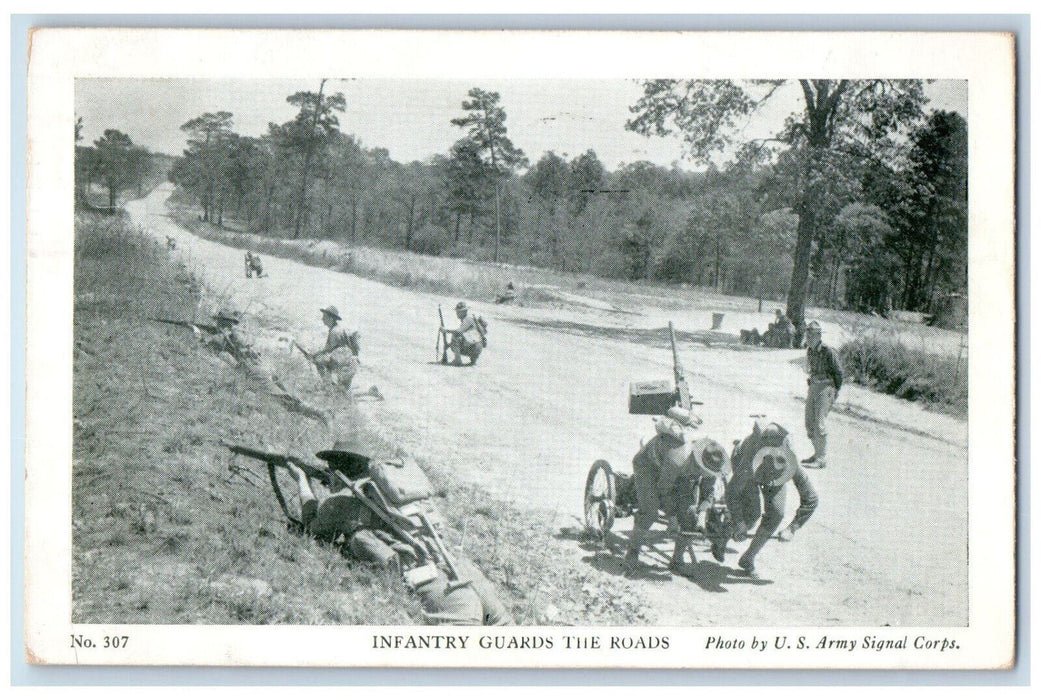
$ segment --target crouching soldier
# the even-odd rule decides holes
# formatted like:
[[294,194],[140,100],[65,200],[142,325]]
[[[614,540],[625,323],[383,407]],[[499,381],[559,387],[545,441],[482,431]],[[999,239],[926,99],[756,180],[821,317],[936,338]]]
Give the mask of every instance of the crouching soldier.
[[452,336],[449,345],[454,355],[453,365],[462,366],[462,356],[469,358],[471,365],[475,364],[482,351],[487,344],[486,333],[481,322],[468,308],[465,302],[459,301],[455,308],[456,316],[461,321],[458,329],[445,331]]
[[775,322],[770,324],[768,330],[762,337],[762,344],[768,347],[775,348],[791,348],[794,330],[794,326],[781,309],[775,309]]
[[717,561],[724,562],[727,542],[731,539],[738,541],[745,540],[752,525],[759,519],[759,525],[748,547],[737,563],[749,576],[755,576],[755,558],[779,527],[784,517],[788,481],[794,483],[799,495],[800,504],[792,522],[780,535],[780,539],[788,541],[810,518],[818,506],[818,495],[790,447],[787,431],[774,422],[762,427],[756,423],[751,434],[737,446],[732,457],[733,477],[727,485],[725,497],[730,516],[726,526],[713,543],[712,554]]
[[[337,441],[332,449],[320,451],[315,455],[353,483],[353,488],[341,481],[337,490],[318,496],[308,474],[296,464],[288,463],[299,488],[301,523],[306,531],[314,537],[330,541],[342,541],[352,556],[402,575],[406,583],[419,597],[427,621],[432,624],[483,625],[511,625],[514,621],[498,597],[493,585],[477,568],[463,557],[454,557],[452,564],[455,575],[452,579],[419,551],[431,545],[418,531],[409,532],[409,524],[419,511],[425,514],[419,519],[429,527],[429,511],[415,502],[432,494],[425,476],[418,477],[426,486],[412,494],[414,500],[407,503],[408,483],[389,484],[380,475],[388,471],[399,472],[404,469],[402,462],[376,459],[368,445],[355,439]],[[400,525],[388,528],[387,515]],[[422,471],[412,463],[413,468],[422,476]]]
[[495,300],[495,304],[509,304],[515,301],[516,297],[516,292],[514,283],[510,280],[505,286],[504,290],[496,295]]
[[252,278],[255,274],[257,278],[261,278],[265,276],[263,270],[261,258],[248,250],[245,254],[245,272],[247,278]]
[[626,567],[631,570],[638,568],[640,552],[650,529],[657,520],[659,511],[677,518],[679,526],[669,569],[680,573],[695,529],[705,529],[705,522],[717,478],[721,473],[726,457],[723,447],[713,440],[703,439],[692,442],[688,441],[685,429],[699,424],[700,420],[685,409],[672,407],[666,416],[655,420],[656,434],[633,458],[633,476],[638,506],[626,556]]
[[312,356],[312,360],[322,377],[349,390],[359,366],[358,359],[360,352],[359,332],[352,332],[338,323],[342,320],[337,308],[331,305],[321,310],[323,323],[329,330],[324,348]]

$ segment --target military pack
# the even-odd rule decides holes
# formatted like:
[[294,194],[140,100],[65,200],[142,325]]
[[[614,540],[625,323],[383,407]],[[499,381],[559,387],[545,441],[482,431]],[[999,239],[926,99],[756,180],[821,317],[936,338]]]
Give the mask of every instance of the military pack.
[[392,505],[400,507],[421,499],[431,497],[434,493],[434,489],[426,475],[414,460],[407,458],[395,458],[370,465],[370,477],[372,481]]

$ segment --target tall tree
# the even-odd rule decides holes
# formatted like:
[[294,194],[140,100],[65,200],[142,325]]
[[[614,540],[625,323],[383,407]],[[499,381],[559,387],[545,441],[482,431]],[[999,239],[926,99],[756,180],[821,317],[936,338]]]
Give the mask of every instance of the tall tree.
[[301,91],[287,97],[287,102],[297,107],[299,111],[293,122],[283,125],[282,134],[284,145],[301,155],[301,169],[296,201],[296,215],[293,238],[299,238],[303,226],[308,222],[308,187],[316,154],[332,139],[339,129],[339,122],[336,112],[345,112],[346,102],[342,93],[324,96],[324,86],[327,80],[322,79],[318,92]]
[[203,208],[204,221],[217,221],[220,208],[219,195],[222,188],[230,142],[234,135],[231,129],[233,116],[229,111],[219,111],[214,113],[205,113],[183,124],[180,129],[189,134],[188,147],[184,153],[185,159],[175,171],[179,184],[184,184],[188,190],[197,196]]
[[501,243],[501,211],[502,181],[520,167],[527,165],[527,159],[522,151],[514,145],[507,135],[505,109],[499,105],[500,95],[496,92],[490,92],[474,87],[467,93],[470,99],[462,101],[462,108],[467,112],[466,116],[451,119],[451,124],[467,130],[467,138],[474,144],[484,160],[487,171],[494,184],[496,228],[493,261],[498,263]]
[[134,144],[129,136],[115,129],[106,129],[102,137],[95,141],[94,146],[98,174],[108,190],[109,196],[109,210],[115,210],[119,194],[124,190],[137,186],[149,171],[150,163],[150,155],[147,150]]
[[462,138],[453,145],[447,159],[437,161],[446,191],[449,209],[455,217],[454,232],[454,242],[459,243],[461,220],[464,215],[469,218],[468,244],[472,236],[474,221],[483,214],[483,203],[488,195],[488,184],[485,167],[478,145],[468,138]]
[[523,178],[532,192],[531,202],[534,222],[533,233],[534,251],[544,251],[550,264],[563,268],[566,264],[566,259],[561,250],[562,238],[566,236],[565,228],[567,221],[562,210],[558,216],[558,209],[563,210],[571,195],[571,172],[568,162],[551,151],[543,155]]
[[[775,137],[777,141],[801,153],[803,175],[798,199],[793,209],[799,217],[787,311],[801,334],[804,325],[808,275],[814,243],[823,224],[818,200],[827,180],[826,172],[836,153],[860,157],[883,157],[894,147],[893,134],[919,118],[924,100],[921,80],[822,80],[798,79],[803,101],[802,111],[789,115],[784,127]],[[668,80],[644,81],[644,94],[631,109],[633,116],[626,128],[645,135],[667,135],[676,129],[682,134],[690,155],[698,162],[709,162],[713,154],[734,143],[737,123],[769,102],[785,81],[755,81],[745,84],[729,80],[690,81]]]

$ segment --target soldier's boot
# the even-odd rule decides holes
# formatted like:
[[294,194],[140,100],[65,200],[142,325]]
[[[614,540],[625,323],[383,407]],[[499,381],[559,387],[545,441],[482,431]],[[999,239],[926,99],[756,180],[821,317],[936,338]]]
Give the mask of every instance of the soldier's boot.
[[711,554],[716,561],[721,563],[725,560],[726,548],[726,539],[721,537],[713,541],[711,548]]
[[779,531],[778,535],[778,539],[783,542],[788,542],[792,540],[796,531],[801,527],[793,521],[789,526]]
[[755,566],[755,558],[765,545],[767,541],[772,533],[763,533],[757,531],[745,553],[739,558],[738,565],[745,574],[751,577],[757,577]]
[[674,572],[682,575],[685,562],[685,555],[689,550],[691,554],[691,564],[698,563],[691,547],[691,538],[679,535],[675,538],[674,548],[669,565],[669,569]]
[[637,569],[640,565],[639,558],[640,552],[642,548],[644,538],[643,533],[634,528],[630,536],[629,544],[625,555],[624,562],[625,568],[630,571]]
[[815,448],[815,454],[809,460],[802,463],[804,467],[815,469],[824,469],[826,466],[826,455],[827,435],[818,434],[810,438]]
[[814,453],[809,457],[800,460],[800,463],[804,465],[807,464],[812,463],[817,461],[818,457],[816,449],[816,437],[811,434],[808,436],[814,447]]

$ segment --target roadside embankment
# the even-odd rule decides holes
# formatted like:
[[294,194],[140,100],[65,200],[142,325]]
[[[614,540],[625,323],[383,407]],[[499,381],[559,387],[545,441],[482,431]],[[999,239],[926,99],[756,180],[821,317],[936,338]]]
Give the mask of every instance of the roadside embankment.
[[[204,350],[187,330],[150,322],[150,317],[202,320],[218,301],[159,245],[133,228],[125,217],[84,214],[76,220],[73,500],[73,621],[77,623],[250,624],[411,624],[423,622],[418,602],[400,582],[378,570],[344,556],[338,547],[306,538],[287,530],[260,465],[241,461],[233,472],[224,440],[305,456],[330,445],[341,432],[358,431],[386,447],[395,426],[372,425],[359,408],[318,392],[305,398],[336,410],[333,430],[289,412],[275,398],[254,389],[238,369]],[[437,500],[447,519],[447,545],[471,558],[496,586],[520,624],[629,624],[648,621],[649,610],[631,586],[575,562],[569,543],[559,541],[546,524],[472,486],[462,486],[444,465],[423,464],[442,494]],[[287,496],[295,491],[287,478],[282,486]],[[297,387],[307,386],[306,378],[292,378]]]

